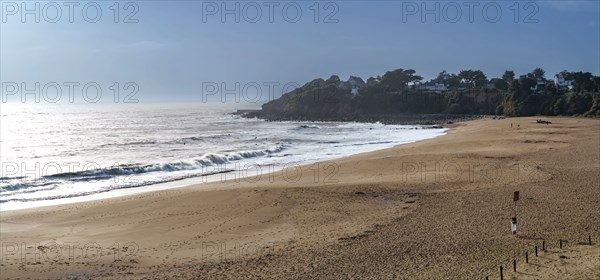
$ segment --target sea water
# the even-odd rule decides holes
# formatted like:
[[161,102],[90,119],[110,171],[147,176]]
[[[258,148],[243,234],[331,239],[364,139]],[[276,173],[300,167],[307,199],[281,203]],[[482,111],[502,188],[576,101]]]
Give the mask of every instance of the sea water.
[[[409,125],[386,125],[378,123],[308,122],[269,122],[259,119],[250,119],[231,114],[236,108],[203,104],[134,104],[124,105],[106,104],[64,105],[5,103],[0,108],[0,210],[10,210],[111,197],[160,189],[179,187],[195,183],[226,178],[238,178],[243,175],[254,175],[329,159],[333,159],[431,138],[444,134],[446,130]],[[236,175],[227,177],[228,172]]]

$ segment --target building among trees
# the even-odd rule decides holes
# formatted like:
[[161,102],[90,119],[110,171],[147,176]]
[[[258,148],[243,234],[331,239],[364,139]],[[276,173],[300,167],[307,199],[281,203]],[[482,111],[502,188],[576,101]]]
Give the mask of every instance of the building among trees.
[[567,88],[570,90],[573,88],[571,80],[566,80],[563,74],[561,73],[557,73],[559,74],[555,74],[554,79],[555,86],[558,88]]

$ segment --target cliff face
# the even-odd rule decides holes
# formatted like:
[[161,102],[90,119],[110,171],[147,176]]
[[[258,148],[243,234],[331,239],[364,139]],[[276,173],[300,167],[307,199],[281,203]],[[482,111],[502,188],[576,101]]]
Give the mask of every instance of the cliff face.
[[316,79],[299,88],[285,94],[280,98],[269,102],[263,105],[260,113],[260,117],[273,120],[316,120],[335,119],[344,116],[350,117],[352,114],[351,102],[352,98],[351,91],[354,86],[362,80],[358,81],[350,80],[346,82],[342,82],[337,79],[330,78],[326,81],[322,79]]

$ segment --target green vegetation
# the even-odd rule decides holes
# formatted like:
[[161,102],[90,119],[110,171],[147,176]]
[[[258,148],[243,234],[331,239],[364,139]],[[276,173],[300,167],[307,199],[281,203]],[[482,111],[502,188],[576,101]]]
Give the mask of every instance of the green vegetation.
[[383,76],[371,77],[366,83],[362,82],[357,94],[352,94],[350,90],[338,76],[333,76],[326,80],[316,79],[299,88],[285,94],[279,99],[263,104],[262,116],[271,119],[301,119],[324,120],[328,119],[349,120],[371,115],[422,114],[492,114],[512,116],[551,115],[573,115],[600,116],[600,78],[589,73],[564,71],[559,73],[565,79],[558,83],[545,77],[546,73],[542,68],[536,68],[531,72],[516,78],[514,71],[508,70],[499,78],[488,79],[481,70],[463,70],[456,74],[443,71],[434,79],[426,82],[412,69],[399,69],[386,72]]

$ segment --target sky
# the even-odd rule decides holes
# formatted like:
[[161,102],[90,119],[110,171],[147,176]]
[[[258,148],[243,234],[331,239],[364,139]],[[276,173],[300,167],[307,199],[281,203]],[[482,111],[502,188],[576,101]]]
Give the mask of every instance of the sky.
[[[548,78],[562,70],[591,72],[600,76],[600,1],[485,1],[343,1],[237,2],[188,1],[79,2],[1,1],[0,42],[0,80],[2,84],[2,102],[19,102],[23,92],[38,92],[42,99],[66,101],[72,88],[72,101],[80,101],[85,87],[86,101],[100,88],[103,101],[170,102],[250,101],[259,103],[275,98],[285,91],[314,79],[338,75],[344,80],[351,75],[366,79],[398,68],[413,69],[427,79],[434,78],[442,69],[455,74],[464,69],[480,69],[490,78],[501,76],[508,69],[524,75],[537,67],[545,68]],[[61,97],[49,97],[56,88],[60,85]]]

